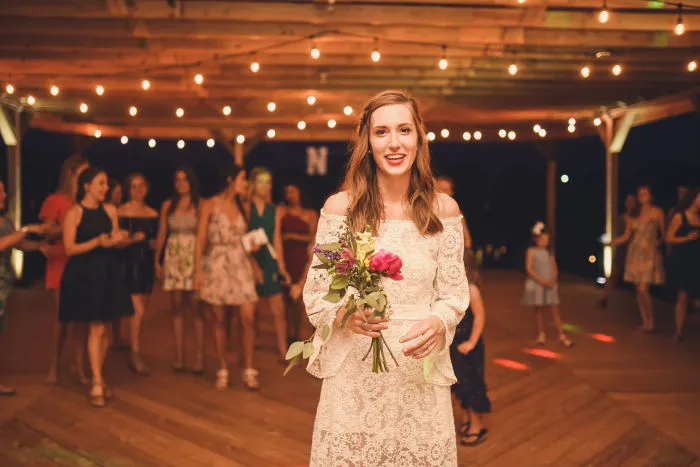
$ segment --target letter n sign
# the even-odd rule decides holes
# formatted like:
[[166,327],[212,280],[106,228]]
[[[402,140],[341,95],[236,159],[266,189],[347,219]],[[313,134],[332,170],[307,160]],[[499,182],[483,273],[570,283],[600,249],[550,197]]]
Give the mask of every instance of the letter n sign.
[[311,146],[306,147],[307,159],[307,169],[306,171],[307,175],[326,175],[327,171],[328,148],[324,146],[317,147]]

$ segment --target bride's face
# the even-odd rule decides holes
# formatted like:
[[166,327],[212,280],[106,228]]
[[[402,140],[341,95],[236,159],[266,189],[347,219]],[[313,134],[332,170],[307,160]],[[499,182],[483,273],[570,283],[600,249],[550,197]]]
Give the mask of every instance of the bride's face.
[[415,162],[418,145],[418,135],[413,116],[409,106],[401,104],[393,104],[378,108],[372,113],[370,121],[370,135],[369,139],[372,155],[379,171],[388,176],[399,176],[407,174]]

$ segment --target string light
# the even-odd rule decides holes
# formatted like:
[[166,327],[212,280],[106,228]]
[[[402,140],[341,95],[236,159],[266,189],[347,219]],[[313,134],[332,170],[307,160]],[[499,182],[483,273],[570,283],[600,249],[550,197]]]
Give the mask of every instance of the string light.
[[581,68],[580,73],[583,78],[586,79],[590,77],[591,71],[590,67],[586,66],[585,66]]
[[50,87],[50,94],[53,96],[58,96],[60,92],[60,90],[57,85],[56,87],[55,85]]
[[316,102],[316,97],[313,95],[311,95],[307,97],[307,101],[306,99],[308,105],[314,105]]
[[594,264],[596,261],[596,257],[594,255],[590,255],[588,259],[589,263]]
[[378,46],[378,39],[375,38],[375,46],[370,56],[371,60],[376,63],[380,61],[381,57]]
[[599,117],[595,117],[593,121],[594,125],[595,126],[597,127],[601,125],[602,121]]
[[228,116],[230,115],[232,110],[230,106],[227,105],[222,108],[222,112],[224,116]]
[[436,137],[435,133],[431,131],[427,133],[427,137],[429,141],[434,141]]
[[314,45],[310,52],[311,57],[315,60],[319,59],[320,55],[320,50],[316,47],[318,46]]
[[442,47],[442,56],[440,60],[439,61],[438,66],[440,70],[445,70],[447,69],[449,64],[447,59],[446,56],[446,47],[444,44]]
[[561,182],[565,184],[568,183],[570,179],[568,175],[564,174],[560,177]]
[[271,139],[275,138],[276,134],[276,131],[273,129],[269,129],[267,132],[267,137]]
[[194,76],[194,82],[198,85],[202,85],[204,80],[204,78],[202,74],[199,73]]
[[533,127],[533,132],[538,133],[540,132],[541,128],[542,128],[540,124],[535,124]]
[[576,125],[576,119],[572,117],[573,118],[569,118],[568,123],[570,125]]
[[236,138],[236,142],[239,144],[243,144],[245,141],[245,136],[241,134],[238,134]]
[[206,143],[207,147],[212,148],[215,146],[215,140],[211,138],[209,138]]
[[102,134],[101,130],[97,129],[94,132],[94,137],[97,139],[101,138]]
[[468,141],[470,141],[472,138],[471,132],[465,131],[462,136],[463,140]]
[[156,140],[154,139],[149,139],[148,144],[149,147],[151,148],[155,148],[156,146]]
[[604,24],[608,22],[610,18],[610,14],[607,7],[607,2],[608,1],[604,0],[603,4],[603,8],[600,11],[598,15],[598,21],[602,24]]
[[126,145],[128,143],[129,139],[126,135],[122,136],[120,140],[121,142],[121,144]]
[[255,56],[254,56],[252,61],[250,65],[250,70],[254,73],[255,73],[259,72],[260,68],[260,65]]
[[185,145],[185,141],[181,139],[177,141],[177,146],[180,150],[184,149]]
[[36,100],[34,96],[32,95],[28,95],[26,99],[27,103],[32,106],[36,103]]
[[297,127],[299,130],[303,130],[305,129],[307,125],[305,121],[302,120],[297,123]]
[[336,127],[337,122],[333,119],[329,119],[327,123],[328,127],[332,129]]
[[89,109],[89,106],[85,103],[84,102],[79,105],[79,109],[81,113],[87,113]]
[[511,76],[515,76],[518,72],[518,66],[515,64],[510,64],[508,68],[508,72]]
[[508,139],[512,141],[516,139],[516,135],[517,136],[515,131],[509,131],[507,135]]
[[184,109],[182,108],[177,108],[175,112],[175,113],[178,118],[182,118],[184,115]]
[[519,4],[523,4],[527,1],[525,0],[517,0],[517,3]]
[[479,130],[475,131],[473,135],[474,139],[478,141],[482,139],[482,134]]
[[694,59],[687,64],[687,70],[690,72],[695,72],[697,69],[698,65],[696,61]]
[[129,108],[129,112],[130,116],[134,117],[138,114],[138,110],[136,106],[132,106]]
[[269,102],[267,105],[267,110],[270,112],[274,112],[276,109],[276,104],[273,102]]
[[344,114],[347,116],[351,115],[353,111],[353,108],[350,106],[345,106],[343,110]]
[[95,89],[96,94],[99,96],[100,96],[104,95],[105,91],[105,88],[101,85],[97,85]]
[[567,129],[569,133],[573,133],[577,130],[576,129],[575,125],[570,124]]
[[547,133],[546,129],[542,128],[538,131],[538,135],[542,138],[544,138],[547,134]]
[[503,139],[504,138],[507,136],[507,133],[505,129],[500,129],[498,133],[498,136]]
[[143,90],[149,90],[151,86],[151,84],[149,80],[145,79],[141,81],[141,86]]
[[6,93],[12,95],[10,94],[14,94],[15,90],[15,87],[11,84],[7,84],[5,88]]
[[448,138],[450,133],[448,129],[443,129],[442,128],[441,133],[442,138]]
[[617,64],[612,67],[612,74],[615,76],[619,76],[622,72],[622,66],[619,64]]
[[678,4],[678,14],[677,23],[674,28],[674,34],[678,36],[680,36],[684,34],[686,29],[682,18],[682,4]]

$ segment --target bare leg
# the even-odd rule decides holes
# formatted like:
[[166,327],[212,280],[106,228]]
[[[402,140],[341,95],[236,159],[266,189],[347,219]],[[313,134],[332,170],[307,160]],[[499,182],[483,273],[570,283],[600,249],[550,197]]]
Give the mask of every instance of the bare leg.
[[89,328],[88,349],[88,353],[92,374],[93,386],[103,386],[102,370],[102,366],[104,362],[104,341],[105,323],[91,323]]
[[255,318],[255,304],[251,304],[240,305],[240,313],[243,331],[243,337],[244,359],[245,369],[254,369],[255,330],[254,326]]
[[680,341],[682,336],[683,328],[687,312],[688,304],[688,295],[686,291],[679,291],[677,297],[675,308],[675,328],[676,326],[675,336],[674,336],[677,341]]
[[279,358],[284,362],[287,349],[287,336],[285,303],[281,294],[275,294],[275,295],[268,297],[267,300],[269,307],[273,316],[276,334]]
[[147,304],[148,296],[144,294],[131,295],[132,304],[134,309],[134,314],[131,320],[131,346],[132,350],[130,358],[130,366],[133,371],[141,375],[148,375],[148,369],[141,359],[140,348],[140,337],[141,327]]
[[[200,303],[193,304],[190,308],[194,308],[193,313],[195,329],[196,347],[195,363],[191,370],[196,373],[204,371],[204,314]],[[189,293],[186,301],[191,302]]]
[[478,413],[477,413],[472,409],[470,408],[467,410],[470,422],[470,426],[468,432],[470,434],[478,435],[483,428],[482,422]]
[[52,358],[50,368],[46,380],[49,383],[54,384],[57,382],[58,368],[62,353],[69,335],[69,329],[67,324],[58,321],[58,310],[60,298],[60,289],[53,289],[56,311],[56,319],[53,331],[54,353]]
[[654,327],[653,316],[651,308],[651,299],[649,295],[648,284],[646,283],[641,283],[637,285],[637,292],[636,296],[642,320],[642,325],[640,329],[647,332],[653,330]]
[[175,342],[175,363],[174,367],[176,371],[184,369],[184,351],[183,328],[184,312],[182,304],[183,298],[183,292],[179,291],[170,291],[171,305],[173,316],[173,327]]
[[85,374],[85,356],[88,339],[88,333],[89,325],[85,323],[72,323],[69,328],[72,332],[68,333],[73,335],[71,339],[74,358],[74,370],[81,384],[88,384],[89,381]]
[[219,369],[227,370],[226,353],[226,332],[224,328],[225,322],[224,313],[225,311],[223,306],[217,305],[212,305],[211,308],[214,321],[214,333],[217,356],[219,367]]

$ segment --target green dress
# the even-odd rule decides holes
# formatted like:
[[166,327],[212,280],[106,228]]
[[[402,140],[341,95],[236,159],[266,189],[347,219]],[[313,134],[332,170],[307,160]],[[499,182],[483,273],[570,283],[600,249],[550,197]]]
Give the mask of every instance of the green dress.
[[[257,285],[257,292],[260,297],[268,297],[276,294],[281,293],[282,289],[279,280],[279,268],[277,262],[271,255],[267,248],[262,248],[255,253],[255,258],[263,272],[264,283]],[[249,230],[254,230],[258,228],[263,228],[270,242],[273,242],[275,230],[276,210],[275,206],[266,203],[261,216],[253,202],[250,210],[251,214],[250,217]]]
[[[11,290],[14,279],[14,271],[11,262],[12,247],[0,252],[0,331],[2,331],[6,312],[7,299]],[[11,221],[7,216],[0,218],[0,238],[12,234],[15,230]]]

